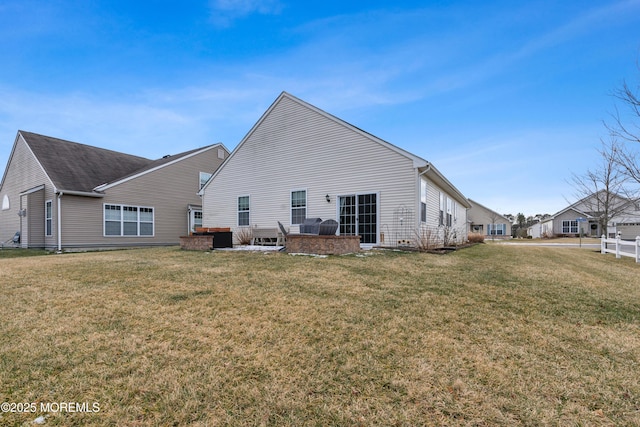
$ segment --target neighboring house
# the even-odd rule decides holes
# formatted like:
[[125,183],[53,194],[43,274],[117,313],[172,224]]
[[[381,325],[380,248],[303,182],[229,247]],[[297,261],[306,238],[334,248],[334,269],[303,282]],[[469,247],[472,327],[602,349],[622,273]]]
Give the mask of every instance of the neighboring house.
[[544,232],[542,226],[542,221],[539,221],[527,227],[527,236],[531,237],[532,238],[540,238],[544,236]]
[[106,248],[179,244],[179,238],[201,223],[201,200],[197,192],[228,156],[228,151],[221,143],[153,160],[19,130],[0,186],[0,242],[6,242],[19,230],[22,248],[71,249]]
[[510,238],[512,233],[512,223],[508,218],[490,209],[471,199],[468,200],[471,206],[467,213],[468,219],[470,226],[469,231],[475,233],[480,233],[488,237],[495,238]]
[[283,91],[203,188],[203,224],[208,227],[231,227],[234,231],[276,227],[278,221],[295,233],[305,218],[335,219],[339,222],[338,234],[343,235],[360,235],[362,246],[416,244],[417,236],[438,237],[448,240],[466,241],[468,201],[431,163],[372,135]]
[[604,191],[600,191],[584,198],[563,209],[529,228],[528,232],[532,237],[577,236],[581,234],[585,236],[599,237],[605,234],[612,237],[619,232],[624,239],[634,239],[640,232],[640,209],[638,202],[616,194],[609,194],[607,201],[609,216],[608,224],[604,224]]

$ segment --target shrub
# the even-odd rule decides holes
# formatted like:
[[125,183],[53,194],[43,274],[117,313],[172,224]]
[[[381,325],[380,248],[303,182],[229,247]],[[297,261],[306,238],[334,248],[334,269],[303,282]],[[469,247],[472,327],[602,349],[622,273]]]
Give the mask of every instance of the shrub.
[[236,240],[239,245],[250,245],[253,237],[252,234],[252,228],[243,227],[238,229],[234,232],[234,236]]
[[417,248],[422,251],[433,250],[439,243],[438,231],[430,228],[420,228],[416,233],[416,240],[415,238]]
[[484,241],[485,236],[481,233],[469,233],[468,236],[468,241],[471,243],[483,243]]

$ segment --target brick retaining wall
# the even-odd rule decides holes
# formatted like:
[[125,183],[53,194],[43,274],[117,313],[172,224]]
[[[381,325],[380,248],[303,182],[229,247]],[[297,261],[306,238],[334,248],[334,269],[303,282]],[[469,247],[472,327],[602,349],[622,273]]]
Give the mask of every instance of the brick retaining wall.
[[197,235],[193,236],[180,236],[180,245],[181,249],[186,250],[205,250],[203,251],[211,250],[213,246],[213,235]]
[[352,253],[360,252],[360,236],[335,236],[319,235],[297,234],[289,234],[286,238],[286,249],[288,253],[300,253],[324,255],[338,255]]

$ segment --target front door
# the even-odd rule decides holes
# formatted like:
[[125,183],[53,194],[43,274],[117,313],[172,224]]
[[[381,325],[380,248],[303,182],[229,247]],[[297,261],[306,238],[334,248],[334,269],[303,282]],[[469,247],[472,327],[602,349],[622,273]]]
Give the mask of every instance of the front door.
[[340,235],[359,235],[361,244],[377,244],[378,228],[377,194],[373,193],[367,194],[360,194],[343,196],[339,196],[339,229]]

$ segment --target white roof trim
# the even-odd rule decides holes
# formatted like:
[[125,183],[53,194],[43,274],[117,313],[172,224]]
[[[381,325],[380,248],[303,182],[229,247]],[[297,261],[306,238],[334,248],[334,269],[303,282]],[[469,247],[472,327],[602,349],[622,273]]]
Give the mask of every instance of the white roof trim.
[[43,190],[45,187],[45,185],[43,184],[38,186],[37,186],[27,190],[20,193],[19,192],[19,196],[22,196],[30,194]]
[[3,187],[6,176],[7,173],[15,152],[16,146],[17,148],[18,139],[22,140],[32,157],[39,167],[44,175],[52,186],[54,186],[53,182],[40,162],[33,152],[31,148],[22,135],[20,131],[18,131],[12,149],[11,153],[8,160],[2,180],[0,183],[0,189]]

